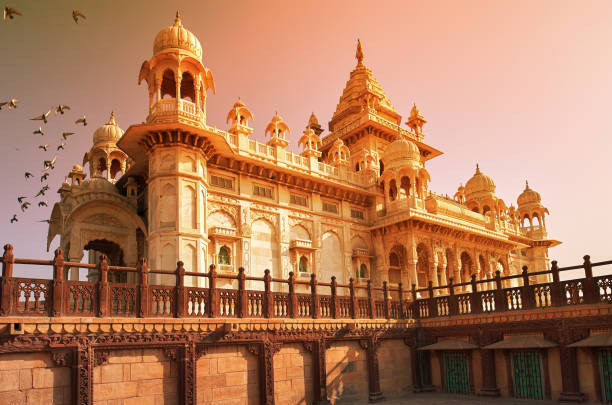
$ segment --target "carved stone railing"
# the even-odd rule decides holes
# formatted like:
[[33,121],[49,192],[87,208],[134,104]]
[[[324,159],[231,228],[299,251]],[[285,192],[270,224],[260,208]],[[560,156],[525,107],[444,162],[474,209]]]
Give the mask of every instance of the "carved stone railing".
[[204,112],[198,108],[196,104],[187,100],[171,98],[172,99],[161,99],[153,106],[147,119],[147,123],[155,123],[176,122],[178,118],[186,119],[200,125],[204,124]]
[[[52,316],[121,317],[188,317],[267,318],[391,319],[430,318],[540,309],[587,304],[612,304],[612,275],[593,276],[593,267],[612,265],[612,261],[591,263],[589,256],[585,256],[583,265],[561,268],[553,261],[551,270],[531,273],[524,266],[521,274],[503,277],[497,271],[493,290],[485,287],[492,285],[492,280],[476,280],[475,274],[469,282],[455,284],[451,280],[448,285],[434,287],[430,281],[428,288],[417,289],[413,284],[411,294],[406,294],[401,283],[392,288],[384,281],[381,287],[376,287],[368,280],[363,285],[350,278],[349,284],[339,284],[333,276],[330,283],[318,282],[314,274],[307,280],[300,280],[292,271],[287,279],[272,278],[266,269],[263,277],[246,276],[243,267],[235,273],[217,272],[215,265],[211,265],[208,274],[186,271],[181,261],[174,270],[149,269],[145,259],[140,259],[136,267],[109,266],[106,256],[101,254],[99,264],[64,262],[62,249],[57,249],[53,260],[18,259],[13,257],[13,246],[6,244],[2,258],[2,277],[0,281],[0,316]],[[53,269],[53,279],[13,278],[14,264],[36,265]],[[99,276],[98,282],[70,281],[63,278],[66,268],[96,270]],[[137,273],[138,284],[108,283],[108,271]],[[148,282],[148,274],[172,275],[175,279],[175,285],[153,285]],[[559,273],[567,270],[584,270],[585,278],[560,281]],[[186,286],[185,276],[206,279],[208,288]],[[549,275],[553,282],[530,284],[530,277]],[[264,290],[246,290],[246,281],[263,282]],[[516,278],[522,281],[522,286],[502,288]],[[238,288],[217,288],[218,280],[223,280],[223,286],[231,285]],[[455,289],[461,289],[462,294],[455,294]],[[438,292],[449,292],[445,296]]]

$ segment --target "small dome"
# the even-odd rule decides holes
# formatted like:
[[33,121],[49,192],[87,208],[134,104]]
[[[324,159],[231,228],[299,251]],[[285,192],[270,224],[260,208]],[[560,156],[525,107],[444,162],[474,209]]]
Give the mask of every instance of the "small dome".
[[103,192],[111,194],[117,194],[118,192],[117,188],[113,184],[107,180],[101,177],[92,177],[82,182],[80,190],[83,192]]
[[202,60],[202,49],[199,39],[191,32],[183,27],[180,14],[177,10],[176,18],[173,25],[163,28],[157,35],[154,42],[153,52],[156,54],[167,50],[178,49],[189,52],[193,57],[200,61]]
[[414,143],[407,139],[398,139],[391,143],[386,147],[382,156],[382,160],[386,169],[398,168],[409,164],[413,162],[420,164],[421,162],[419,149]]
[[72,171],[78,172],[82,171],[82,167],[80,165],[76,164],[75,164],[72,169]]
[[527,181],[525,190],[521,193],[517,199],[518,207],[533,203],[540,204],[541,202],[541,197],[539,193],[529,188]]
[[477,164],[475,174],[470,178],[466,184],[465,189],[466,197],[469,201],[474,194],[481,193],[486,193],[495,194],[496,187],[494,181],[488,176],[482,173]]
[[93,139],[94,145],[96,144],[110,142],[116,143],[120,139],[125,132],[116,124],[115,119],[114,112],[112,112],[109,121],[104,125],[100,127],[95,131],[93,135]]

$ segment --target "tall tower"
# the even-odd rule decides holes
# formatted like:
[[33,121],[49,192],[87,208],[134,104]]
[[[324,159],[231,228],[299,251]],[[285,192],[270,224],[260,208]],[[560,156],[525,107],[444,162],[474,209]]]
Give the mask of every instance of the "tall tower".
[[[149,113],[145,123],[131,126],[117,144],[132,157],[148,179],[148,224],[149,268],[174,270],[178,260],[182,260],[187,271],[206,272],[208,251],[208,238],[206,224],[207,174],[207,161],[217,149],[233,154],[226,139],[217,130],[206,125],[206,96],[208,88],[214,90],[212,74],[202,63],[202,48],[197,37],[183,26],[179,12],[173,24],[161,30],[155,38],[152,58],[141,65],[138,82],[147,81],[149,97]],[[165,276],[152,282],[174,283],[174,276]]]

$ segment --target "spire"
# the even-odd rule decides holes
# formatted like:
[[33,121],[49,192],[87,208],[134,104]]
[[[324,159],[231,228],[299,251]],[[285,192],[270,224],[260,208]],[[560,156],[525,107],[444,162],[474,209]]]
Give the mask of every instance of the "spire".
[[479,168],[479,164],[477,162],[476,164],[476,170],[475,174],[479,174],[481,173]]
[[526,180],[525,182],[526,186],[525,190],[528,190],[529,188],[528,181]]
[[180,15],[180,11],[177,10],[174,25],[177,26],[182,26],[181,16]]
[[115,119],[114,109],[111,113],[109,120],[107,123],[107,125],[117,125]]
[[358,41],[356,53],[356,58],[358,62],[358,66],[362,66],[363,65],[363,61],[364,55],[361,43],[359,39],[358,40]]

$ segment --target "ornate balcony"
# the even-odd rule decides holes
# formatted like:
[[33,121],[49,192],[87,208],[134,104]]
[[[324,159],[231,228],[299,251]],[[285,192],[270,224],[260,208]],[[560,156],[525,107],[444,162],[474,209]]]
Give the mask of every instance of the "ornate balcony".
[[237,232],[235,228],[215,226],[210,228],[208,234],[210,238],[216,238],[235,239],[239,239],[239,236],[237,236]]
[[290,249],[313,250],[315,249],[312,246],[312,241],[308,240],[295,239],[290,241]]
[[369,250],[364,248],[356,248],[354,249],[353,250],[353,257],[372,257],[370,254]]
[[193,125],[204,126],[205,114],[196,104],[187,100],[170,98],[172,99],[160,99],[151,109],[148,117],[147,118],[147,123],[152,124],[179,122],[185,122]]

